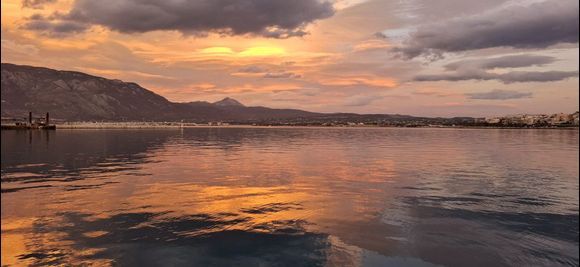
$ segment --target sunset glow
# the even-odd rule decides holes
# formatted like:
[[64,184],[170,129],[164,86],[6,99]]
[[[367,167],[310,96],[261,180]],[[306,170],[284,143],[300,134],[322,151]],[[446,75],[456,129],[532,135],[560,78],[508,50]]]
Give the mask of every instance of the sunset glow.
[[[475,5],[468,1],[453,5],[447,10],[437,9],[431,1],[388,1],[374,0],[325,2],[316,0],[300,1],[305,7],[288,5],[280,8],[286,12],[297,12],[307,7],[312,13],[298,15],[288,13],[291,23],[279,15],[263,14],[261,18],[247,10],[231,14],[214,3],[205,7],[234,17],[239,21],[215,20],[211,18],[181,17],[180,10],[191,12],[207,12],[201,7],[189,4],[178,7],[170,3],[160,3],[149,12],[164,14],[175,13],[170,22],[142,21],[139,1],[130,1],[112,10],[113,1],[93,2],[82,0],[32,1],[8,0],[2,2],[2,62],[80,71],[113,79],[135,82],[173,101],[182,102],[205,100],[214,101],[226,97],[232,97],[248,104],[282,108],[295,108],[324,112],[391,113],[431,116],[483,116],[522,113],[575,112],[578,108],[578,36],[565,36],[567,28],[542,44],[496,43],[493,36],[482,36],[481,45],[469,43],[472,38],[461,25],[495,20],[506,12],[515,12],[524,21],[537,10],[554,10],[545,14],[547,22],[552,13],[561,12],[560,21],[577,18],[577,3],[573,1],[484,1]],[[484,99],[473,98],[473,94],[489,93],[499,89],[517,97]],[[488,69],[482,68],[480,62],[521,60],[521,64]],[[85,11],[86,19],[65,15]],[[488,34],[501,33],[502,29],[492,28]],[[512,22],[506,18],[505,27],[512,27]],[[107,16],[120,16],[117,12],[126,12],[115,20]],[[424,34],[426,39],[416,39],[417,34]],[[429,24],[423,20],[428,15]],[[448,66],[458,66],[454,71]]]
[[399,267],[526,266],[579,266],[579,129],[580,121],[579,52],[579,0],[41,0],[2,0],[1,16],[1,266],[252,266]]

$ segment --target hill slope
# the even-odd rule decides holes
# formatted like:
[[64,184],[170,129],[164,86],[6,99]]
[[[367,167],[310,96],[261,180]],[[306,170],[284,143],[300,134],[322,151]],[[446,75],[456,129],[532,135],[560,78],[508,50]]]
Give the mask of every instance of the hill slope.
[[2,63],[1,78],[1,111],[3,117],[21,117],[26,115],[29,110],[37,114],[51,113],[53,117],[68,120],[108,120],[112,121],[133,120],[174,120],[197,121],[226,120],[235,121],[260,120],[286,118],[293,118],[303,116],[317,116],[317,113],[288,109],[273,109],[262,107],[247,107],[230,97],[214,103],[202,102],[174,103],[134,83],[130,83],[98,77],[78,72],[68,71],[60,71],[46,68],[26,66]]
[[111,80],[77,72],[51,70],[53,69],[8,64],[2,63],[1,82],[2,116],[23,116],[29,111],[39,114],[46,112],[51,112],[55,118],[61,118],[69,120],[83,120],[96,119],[115,120],[144,118],[161,114],[169,116],[175,112],[174,104],[162,97],[133,83],[127,83],[117,80]]

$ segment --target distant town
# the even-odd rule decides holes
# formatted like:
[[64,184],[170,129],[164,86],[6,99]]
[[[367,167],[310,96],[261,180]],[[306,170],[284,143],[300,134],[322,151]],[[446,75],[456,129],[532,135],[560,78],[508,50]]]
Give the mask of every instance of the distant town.
[[[252,123],[255,125],[271,126],[330,126],[345,127],[368,126],[391,127],[487,127],[518,128],[554,128],[579,127],[579,111],[569,114],[565,113],[547,114],[521,114],[479,118],[465,117],[443,118],[412,117],[390,118],[386,119],[379,116],[368,115],[359,117],[347,116],[343,118],[308,118],[280,121],[265,121]],[[223,125],[223,122],[213,122],[208,125]]]
[[514,115],[499,117],[490,117],[479,121],[489,125],[519,126],[545,127],[550,126],[554,127],[557,126],[574,126],[578,127],[579,123],[579,111],[571,114],[559,113],[550,115],[542,114],[526,114]]

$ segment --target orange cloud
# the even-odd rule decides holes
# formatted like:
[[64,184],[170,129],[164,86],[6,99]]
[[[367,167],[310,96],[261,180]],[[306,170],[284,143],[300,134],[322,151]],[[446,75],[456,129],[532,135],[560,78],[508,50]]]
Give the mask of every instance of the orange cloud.
[[397,86],[398,84],[396,80],[389,78],[378,78],[367,76],[363,76],[361,77],[340,77],[330,78],[319,80],[319,84],[330,86],[368,86],[382,88],[392,88]]
[[360,52],[374,50],[380,50],[387,49],[391,47],[389,44],[382,40],[378,40],[374,39],[375,40],[368,40],[357,44],[353,47],[353,51],[356,52]]

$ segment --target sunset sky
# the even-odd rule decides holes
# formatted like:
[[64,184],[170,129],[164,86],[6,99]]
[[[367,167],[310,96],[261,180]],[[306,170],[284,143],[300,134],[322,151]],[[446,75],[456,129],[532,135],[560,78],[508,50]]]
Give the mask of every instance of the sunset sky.
[[486,1],[446,0],[343,0],[329,1],[307,0],[99,0],[2,0],[2,62],[79,71],[99,76],[137,83],[175,102],[214,101],[230,96],[249,106],[258,105],[279,108],[294,108],[324,112],[389,113],[429,116],[482,116],[524,113],[540,113],[573,112],[579,109],[578,67],[579,63],[578,27],[579,13],[577,0],[490,0]]

